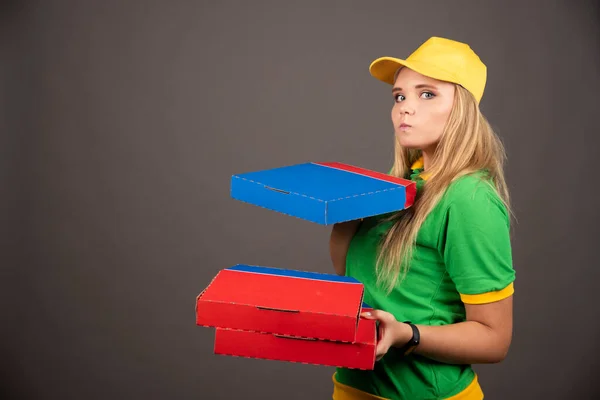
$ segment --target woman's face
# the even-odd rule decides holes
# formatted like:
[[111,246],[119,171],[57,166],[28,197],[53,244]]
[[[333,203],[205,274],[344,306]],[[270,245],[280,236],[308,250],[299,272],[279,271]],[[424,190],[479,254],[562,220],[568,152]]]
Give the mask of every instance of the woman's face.
[[455,88],[454,84],[437,80],[420,74],[404,66],[399,73],[392,90],[394,102],[391,114],[396,137],[402,147],[427,151],[434,150],[441,137],[453,105]]

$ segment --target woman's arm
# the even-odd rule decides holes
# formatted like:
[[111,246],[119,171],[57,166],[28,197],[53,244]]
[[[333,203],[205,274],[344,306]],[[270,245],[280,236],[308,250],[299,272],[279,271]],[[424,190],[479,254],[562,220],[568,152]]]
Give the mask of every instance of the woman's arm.
[[360,220],[351,221],[335,224],[334,225],[331,232],[329,245],[330,255],[336,275],[337,274],[342,276],[345,275],[346,263],[346,256],[350,243],[360,224]]
[[[420,343],[413,352],[419,354],[432,359],[447,363],[458,364],[498,363],[504,359],[508,351],[512,338],[513,304],[513,297],[511,296],[499,301],[485,304],[465,304],[466,312],[466,321],[442,326],[435,326],[417,325],[420,332]],[[374,310],[369,314],[363,313],[363,317],[378,319],[380,323],[380,337],[377,348],[377,356],[379,360],[392,346],[401,347],[412,338],[412,331],[409,325],[396,320],[392,314],[379,310]]]

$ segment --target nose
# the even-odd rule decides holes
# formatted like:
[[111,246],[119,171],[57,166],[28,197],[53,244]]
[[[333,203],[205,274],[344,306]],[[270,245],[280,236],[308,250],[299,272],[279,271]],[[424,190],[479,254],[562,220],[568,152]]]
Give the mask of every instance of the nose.
[[407,100],[404,100],[404,101],[400,103],[399,111],[401,115],[402,114],[414,115],[415,111],[414,106],[410,104],[411,103]]

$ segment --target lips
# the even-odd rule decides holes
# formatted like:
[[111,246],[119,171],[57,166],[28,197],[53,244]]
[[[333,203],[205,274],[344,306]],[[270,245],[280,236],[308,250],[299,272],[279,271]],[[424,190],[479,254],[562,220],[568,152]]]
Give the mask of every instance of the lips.
[[408,124],[402,123],[400,126],[400,128],[407,128],[412,127],[412,126]]

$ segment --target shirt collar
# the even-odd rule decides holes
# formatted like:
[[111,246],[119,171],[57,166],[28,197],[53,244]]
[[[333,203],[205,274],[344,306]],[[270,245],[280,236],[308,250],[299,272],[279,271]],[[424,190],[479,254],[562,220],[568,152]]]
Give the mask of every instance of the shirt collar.
[[422,155],[421,157],[414,162],[411,166],[412,171],[410,175],[411,180],[426,180],[430,177],[428,173],[423,173],[424,167],[424,160]]

